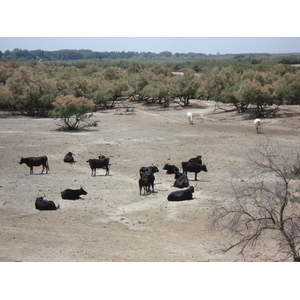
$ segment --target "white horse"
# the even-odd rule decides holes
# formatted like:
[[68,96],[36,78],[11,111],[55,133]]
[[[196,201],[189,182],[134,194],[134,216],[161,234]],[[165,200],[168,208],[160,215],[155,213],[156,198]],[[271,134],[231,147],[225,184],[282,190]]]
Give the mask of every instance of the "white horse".
[[261,133],[262,125],[262,121],[259,119],[255,119],[254,122],[255,127],[256,131],[256,133]]
[[190,112],[188,112],[187,115],[188,121],[190,125],[194,125],[193,120],[193,114]]

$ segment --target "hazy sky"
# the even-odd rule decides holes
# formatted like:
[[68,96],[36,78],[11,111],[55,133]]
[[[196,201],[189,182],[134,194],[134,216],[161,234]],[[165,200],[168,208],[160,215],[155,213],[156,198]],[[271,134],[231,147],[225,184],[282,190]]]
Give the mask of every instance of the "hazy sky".
[[95,51],[122,51],[153,52],[158,53],[162,51],[167,51],[183,53],[192,52],[210,54],[215,54],[218,52],[222,54],[229,53],[283,53],[300,52],[300,37],[288,38],[272,37],[266,38],[260,37],[256,38],[246,37],[243,38],[233,37],[228,38],[224,37],[217,38],[217,37],[162,37],[107,37],[98,38],[94,37],[51,37],[0,37],[0,51],[11,50],[17,48],[31,50],[41,49],[44,50],[77,49],[89,49]]
[[138,0],[127,0],[101,1],[87,0],[79,3],[67,0],[52,0],[44,4],[39,1],[31,0],[21,1],[5,1],[1,5],[0,32],[0,51],[11,50],[15,48],[32,50],[89,49],[95,51],[119,51],[156,52],[167,51],[183,53],[193,52],[209,54],[242,53],[281,53],[300,52],[300,28],[297,17],[292,13],[296,12],[298,0],[285,0],[283,5],[275,5],[273,0],[251,0],[251,3],[237,0],[218,0],[204,1],[186,0],[182,2],[165,0],[152,0],[144,3]]

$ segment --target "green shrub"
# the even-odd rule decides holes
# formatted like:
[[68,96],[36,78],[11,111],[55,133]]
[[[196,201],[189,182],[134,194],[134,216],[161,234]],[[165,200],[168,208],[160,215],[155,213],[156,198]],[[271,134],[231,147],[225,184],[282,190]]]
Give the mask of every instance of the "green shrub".
[[67,95],[65,96],[58,96],[53,103],[54,109],[49,113],[58,121],[57,123],[61,130],[77,130],[82,127],[87,126],[88,122],[86,121],[93,115],[87,113],[93,111],[94,105],[93,101],[84,97],[77,98],[72,95]]

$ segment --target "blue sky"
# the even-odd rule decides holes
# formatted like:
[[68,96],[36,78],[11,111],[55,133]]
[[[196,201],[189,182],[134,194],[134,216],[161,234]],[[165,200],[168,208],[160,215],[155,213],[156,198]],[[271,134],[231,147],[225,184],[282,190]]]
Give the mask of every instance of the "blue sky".
[[10,37],[0,37],[0,51],[11,50],[17,48],[31,50],[41,49],[50,51],[64,49],[89,49],[95,51],[124,51],[151,52],[158,53],[164,51],[184,53],[192,52],[210,54],[215,54],[218,52],[222,54],[231,53],[281,53],[300,52],[300,37],[231,37],[101,37]]
[[275,5],[274,1],[264,0],[252,0],[248,2],[233,0],[224,1],[220,0],[203,1],[186,0],[182,2],[165,0],[154,0],[143,2],[136,0],[127,0],[101,1],[87,0],[80,2],[53,0],[44,4],[39,1],[33,0],[17,1],[6,1],[1,4],[0,33],[0,51],[18,48],[32,50],[89,49],[95,51],[119,51],[156,52],[167,51],[184,53],[193,52],[209,54],[242,53],[279,53],[300,52],[300,28],[296,12],[298,7],[295,0],[286,0],[279,5]]

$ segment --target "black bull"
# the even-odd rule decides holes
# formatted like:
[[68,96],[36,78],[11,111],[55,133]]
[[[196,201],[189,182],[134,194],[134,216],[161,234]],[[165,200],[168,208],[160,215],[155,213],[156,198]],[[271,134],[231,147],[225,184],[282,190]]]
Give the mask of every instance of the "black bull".
[[57,207],[54,202],[49,200],[44,200],[43,198],[45,197],[37,197],[35,203],[35,208],[39,210],[55,210],[59,209],[59,204]]
[[42,165],[43,167],[41,174],[43,174],[45,168],[46,168],[46,172],[47,174],[49,170],[50,171],[48,163],[48,159],[47,156],[43,156],[39,157],[31,157],[25,158],[21,157],[19,164],[21,164],[25,163],[30,169],[30,174],[33,174],[33,168],[34,166],[38,166]]
[[61,192],[61,195],[62,199],[77,200],[78,198],[79,200],[81,195],[87,195],[87,192],[82,188],[78,189],[67,189]]
[[92,176],[96,176],[96,169],[99,168],[105,168],[106,170],[106,175],[109,175],[109,158],[104,158],[102,159],[90,159],[87,161],[89,164],[91,168],[92,172]]
[[184,190],[176,191],[173,192],[168,195],[168,201],[181,201],[194,199],[193,198],[194,187],[192,186],[190,186],[190,187]]

